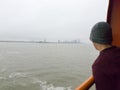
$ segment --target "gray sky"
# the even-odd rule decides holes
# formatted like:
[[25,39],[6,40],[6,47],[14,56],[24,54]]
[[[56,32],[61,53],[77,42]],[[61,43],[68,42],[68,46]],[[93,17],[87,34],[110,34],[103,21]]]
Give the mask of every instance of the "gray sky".
[[104,21],[106,20],[106,16],[108,4],[108,0],[0,0],[0,40],[39,40],[43,39],[52,40],[59,40],[57,39],[64,40],[75,39],[79,39],[82,41],[88,42],[89,40],[89,35],[91,27],[97,22],[100,21]]

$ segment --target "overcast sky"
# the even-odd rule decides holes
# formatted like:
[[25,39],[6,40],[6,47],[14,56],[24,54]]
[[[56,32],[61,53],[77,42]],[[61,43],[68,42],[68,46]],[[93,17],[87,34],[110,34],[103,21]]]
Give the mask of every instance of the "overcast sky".
[[106,20],[106,16],[108,4],[108,0],[0,0],[0,40],[39,40],[43,39],[52,40],[59,40],[79,39],[82,41],[88,42],[89,40],[89,35],[91,27],[97,22],[100,21],[104,21]]

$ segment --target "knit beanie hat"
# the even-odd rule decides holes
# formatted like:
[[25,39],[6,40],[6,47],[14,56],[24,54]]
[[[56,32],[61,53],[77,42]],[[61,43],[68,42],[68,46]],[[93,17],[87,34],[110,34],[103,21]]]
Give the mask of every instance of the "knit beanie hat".
[[93,26],[93,27],[91,31],[90,38],[91,41],[96,43],[103,44],[111,44],[112,40],[112,30],[109,24],[105,22],[99,22],[97,23]]

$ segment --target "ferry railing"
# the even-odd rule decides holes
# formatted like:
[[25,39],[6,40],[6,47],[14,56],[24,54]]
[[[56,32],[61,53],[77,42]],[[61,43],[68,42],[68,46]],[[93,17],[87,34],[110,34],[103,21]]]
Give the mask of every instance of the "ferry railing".
[[94,78],[95,77],[91,76],[79,86],[74,90],[88,90],[94,83]]

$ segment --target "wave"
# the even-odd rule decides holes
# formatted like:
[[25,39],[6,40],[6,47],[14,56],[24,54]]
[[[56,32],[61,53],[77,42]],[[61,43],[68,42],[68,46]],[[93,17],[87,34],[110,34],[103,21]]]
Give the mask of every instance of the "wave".
[[7,69],[6,68],[2,68],[0,71],[0,73],[2,73],[6,71]]
[[40,90],[72,90],[72,89],[71,85],[70,87],[63,87],[55,86],[52,84],[48,84],[47,81],[43,81],[37,80],[32,83],[37,84],[39,84],[40,88]]
[[0,80],[6,80],[6,77],[0,77]]
[[27,77],[25,73],[15,72],[13,73],[12,73],[7,77],[12,78],[16,78],[23,77]]
[[[4,78],[6,77],[0,77],[0,80],[4,80],[6,82],[4,82],[5,87],[2,87],[5,88],[6,86],[10,86],[10,87],[14,89],[12,90],[17,90],[13,88],[24,88],[21,90],[26,90],[26,88],[31,88],[28,90],[35,90],[33,89],[38,90],[73,90],[71,86],[66,87],[64,86],[56,86],[52,83],[48,83],[47,81],[42,81],[35,77],[28,76],[30,75],[25,73],[19,72],[15,72],[11,73],[7,76],[9,77]],[[38,89],[35,89],[36,88]]]

